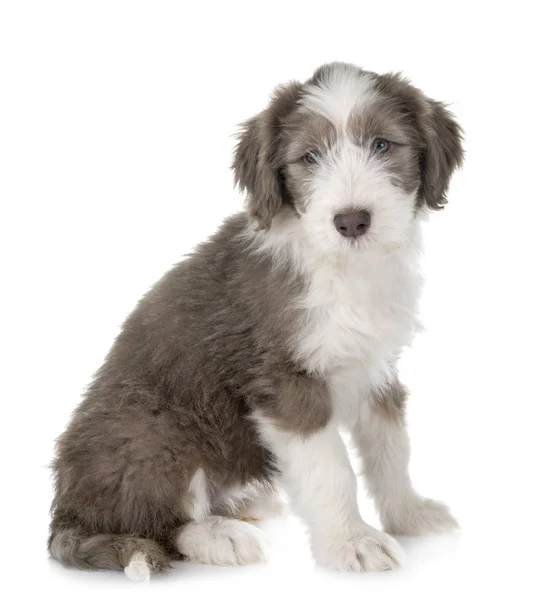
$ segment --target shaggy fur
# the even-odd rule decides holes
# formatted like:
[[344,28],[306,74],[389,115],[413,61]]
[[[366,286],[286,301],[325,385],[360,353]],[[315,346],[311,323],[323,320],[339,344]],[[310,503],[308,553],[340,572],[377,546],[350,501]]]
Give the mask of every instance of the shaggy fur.
[[[172,557],[219,564],[241,564],[263,560],[262,544],[254,527],[230,517],[246,515],[248,505],[272,505],[278,485],[288,491],[293,509],[309,524],[313,553],[320,564],[343,570],[378,570],[398,567],[402,555],[396,541],[362,522],[355,501],[355,481],[337,426],[350,428],[364,462],[366,478],[386,529],[395,533],[420,533],[452,529],[456,525],[444,506],[421,498],[412,489],[407,472],[409,449],[403,416],[405,394],[397,379],[396,359],[415,334],[419,283],[420,213],[444,206],[450,176],[462,159],[460,129],[443,105],[427,98],[398,75],[376,75],[346,64],[323,65],[305,84],[294,82],[277,89],[268,108],[243,125],[233,163],[236,182],[247,194],[246,211],[229,218],[214,236],[162,278],[134,309],[57,444],[50,552],[62,563],[76,567],[125,569],[130,578],[147,579],[149,572],[166,570]],[[370,212],[369,231],[360,237],[345,238],[334,228],[334,216],[356,210]]]

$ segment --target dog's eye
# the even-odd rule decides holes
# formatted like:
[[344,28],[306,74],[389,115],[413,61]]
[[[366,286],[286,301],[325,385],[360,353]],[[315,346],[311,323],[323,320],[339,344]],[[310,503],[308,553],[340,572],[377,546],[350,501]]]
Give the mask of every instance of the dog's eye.
[[304,162],[310,165],[317,165],[319,164],[320,154],[315,151],[312,150],[308,152],[302,157],[303,162]]
[[376,152],[381,154],[385,153],[389,150],[391,146],[391,142],[387,140],[379,138],[380,139],[376,139],[373,146]]

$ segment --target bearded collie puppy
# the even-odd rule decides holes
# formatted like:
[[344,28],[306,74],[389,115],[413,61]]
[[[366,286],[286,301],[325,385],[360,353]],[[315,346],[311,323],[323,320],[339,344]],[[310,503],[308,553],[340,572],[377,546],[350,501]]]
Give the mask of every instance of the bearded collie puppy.
[[[279,511],[278,490],[286,492],[292,510],[307,523],[313,556],[319,565],[348,572],[396,569],[402,562],[402,549],[389,534],[416,535],[453,530],[458,526],[445,505],[417,494],[408,475],[409,444],[404,421],[405,390],[399,381],[396,364],[402,348],[415,336],[421,282],[419,262],[422,216],[444,206],[451,175],[462,162],[461,129],[448,110],[395,74],[379,75],[342,62],[321,66],[306,83],[293,82],[277,87],[266,109],[242,125],[233,161],[236,184],[246,192],[245,211],[228,218],[214,235],[168,273],[144,296],[129,317],[58,443],[54,465],[55,487],[49,548],[52,556],[65,564],[85,569],[123,569],[132,579],[148,579],[151,572],[166,571],[172,558],[219,565],[244,565],[265,559],[259,530],[248,521]],[[348,429],[361,457],[368,490],[379,512],[385,534],[361,520],[356,498],[357,484],[339,428]]]

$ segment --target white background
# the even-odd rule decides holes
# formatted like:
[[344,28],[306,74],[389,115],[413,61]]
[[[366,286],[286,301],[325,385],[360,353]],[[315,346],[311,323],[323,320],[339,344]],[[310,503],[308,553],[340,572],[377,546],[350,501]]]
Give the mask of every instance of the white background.
[[[18,1],[0,3],[1,398],[2,424],[1,596],[12,585],[11,596],[150,597],[360,597],[486,598],[507,593],[533,598],[551,597],[548,573],[550,556],[549,441],[550,238],[551,216],[550,178],[549,33],[542,2],[403,2],[214,2]],[[459,535],[404,541],[410,563],[399,573],[344,575],[324,572],[313,566],[301,525],[294,518],[266,523],[271,559],[269,565],[235,569],[178,564],[171,573],[140,587],[119,573],[85,573],[64,569],[47,557],[45,547],[51,489],[48,468],[54,444],[92,373],[100,364],[128,311],[156,279],[241,205],[229,168],[236,124],[263,108],[274,85],[291,78],[306,79],[321,62],[345,60],[378,72],[402,71],[429,95],[448,102],[466,130],[466,166],[452,181],[449,206],[427,224],[423,318],[427,331],[404,356],[401,374],[411,390],[409,418],[413,449],[411,472],[419,491],[449,503],[463,527]],[[372,523],[378,522],[362,492],[362,509]]]

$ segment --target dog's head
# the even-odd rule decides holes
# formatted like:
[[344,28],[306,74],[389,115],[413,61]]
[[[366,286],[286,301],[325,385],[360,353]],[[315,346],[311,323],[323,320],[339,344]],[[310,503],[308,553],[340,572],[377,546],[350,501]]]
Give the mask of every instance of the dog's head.
[[336,252],[353,248],[364,249],[373,246],[393,247],[406,241],[413,220],[422,206],[440,210],[446,202],[446,193],[452,172],[462,162],[461,129],[444,105],[428,98],[399,75],[378,75],[347,64],[334,63],[320,67],[305,84],[292,82],[276,89],[269,107],[243,125],[233,163],[236,182],[247,194],[247,209],[262,229],[268,229],[278,212],[299,220],[303,234],[321,250]]

